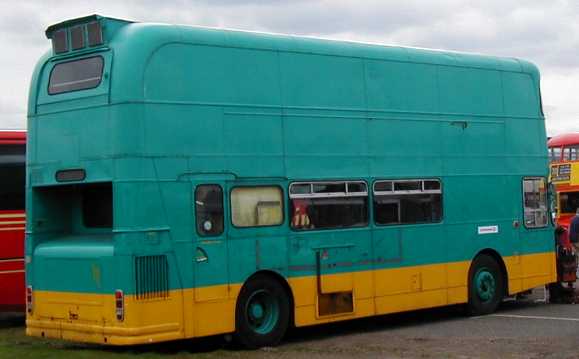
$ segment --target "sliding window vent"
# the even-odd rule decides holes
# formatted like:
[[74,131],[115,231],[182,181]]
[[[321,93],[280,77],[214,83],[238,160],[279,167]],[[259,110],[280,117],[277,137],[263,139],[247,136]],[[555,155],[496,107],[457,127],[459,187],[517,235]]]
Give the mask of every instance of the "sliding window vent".
[[143,300],[169,297],[169,278],[167,257],[163,255],[158,255],[156,256],[143,256],[135,258],[136,288],[136,296],[137,300]]

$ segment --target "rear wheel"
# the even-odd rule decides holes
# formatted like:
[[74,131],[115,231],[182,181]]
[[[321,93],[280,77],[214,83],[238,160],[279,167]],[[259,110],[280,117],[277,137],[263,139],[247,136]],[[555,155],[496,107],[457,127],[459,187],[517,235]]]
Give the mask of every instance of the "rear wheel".
[[237,302],[236,311],[236,339],[242,345],[248,348],[257,348],[267,346],[273,346],[279,343],[283,337],[287,329],[289,321],[289,300],[288,295],[282,285],[277,281],[267,276],[259,275],[252,279],[244,285],[241,291]]
[[485,255],[479,255],[473,262],[469,274],[469,297],[467,307],[469,315],[482,315],[489,314],[495,311],[502,300],[504,295],[504,280],[501,269],[496,260],[489,256]]

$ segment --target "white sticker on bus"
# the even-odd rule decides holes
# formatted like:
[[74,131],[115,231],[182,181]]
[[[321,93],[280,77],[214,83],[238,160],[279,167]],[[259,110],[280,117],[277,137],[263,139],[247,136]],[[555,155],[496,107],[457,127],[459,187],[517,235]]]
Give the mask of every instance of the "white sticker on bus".
[[491,226],[479,226],[478,229],[478,234],[488,234],[499,233],[499,227],[498,225],[495,225]]

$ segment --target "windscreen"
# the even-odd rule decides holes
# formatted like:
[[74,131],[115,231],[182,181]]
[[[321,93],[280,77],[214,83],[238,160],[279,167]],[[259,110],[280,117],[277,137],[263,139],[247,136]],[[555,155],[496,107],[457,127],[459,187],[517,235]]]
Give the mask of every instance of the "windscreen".
[[102,78],[103,68],[103,58],[99,56],[61,63],[54,66],[50,75],[48,93],[51,95],[94,88],[100,84]]
[[25,145],[5,145],[0,147],[0,210],[23,210],[25,206],[24,196],[25,184]]
[[575,214],[577,209],[579,208],[579,192],[564,192],[560,194],[560,207],[561,213]]

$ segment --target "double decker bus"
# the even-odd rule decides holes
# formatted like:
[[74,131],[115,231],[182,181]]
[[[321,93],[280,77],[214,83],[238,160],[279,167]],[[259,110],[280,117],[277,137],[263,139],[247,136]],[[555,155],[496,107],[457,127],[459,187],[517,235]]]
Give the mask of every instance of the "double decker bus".
[[579,207],[579,133],[568,133],[552,137],[548,142],[548,147],[551,172],[551,182],[555,185],[557,209],[555,217],[558,225],[568,228],[570,222]]
[[25,189],[25,153],[26,133],[22,131],[0,131],[0,289],[0,311],[24,311],[25,302],[24,253],[25,207],[24,193]]
[[27,247],[27,335],[115,345],[126,345],[234,333],[239,342],[250,348],[278,344],[290,324],[298,327],[452,304],[465,304],[472,315],[491,313],[503,298],[556,280],[553,231],[545,192],[548,170],[545,127],[540,102],[538,69],[524,60],[226,30],[131,22],[94,15],[51,25],[45,33],[54,46],[35,67],[29,99],[28,208]]

